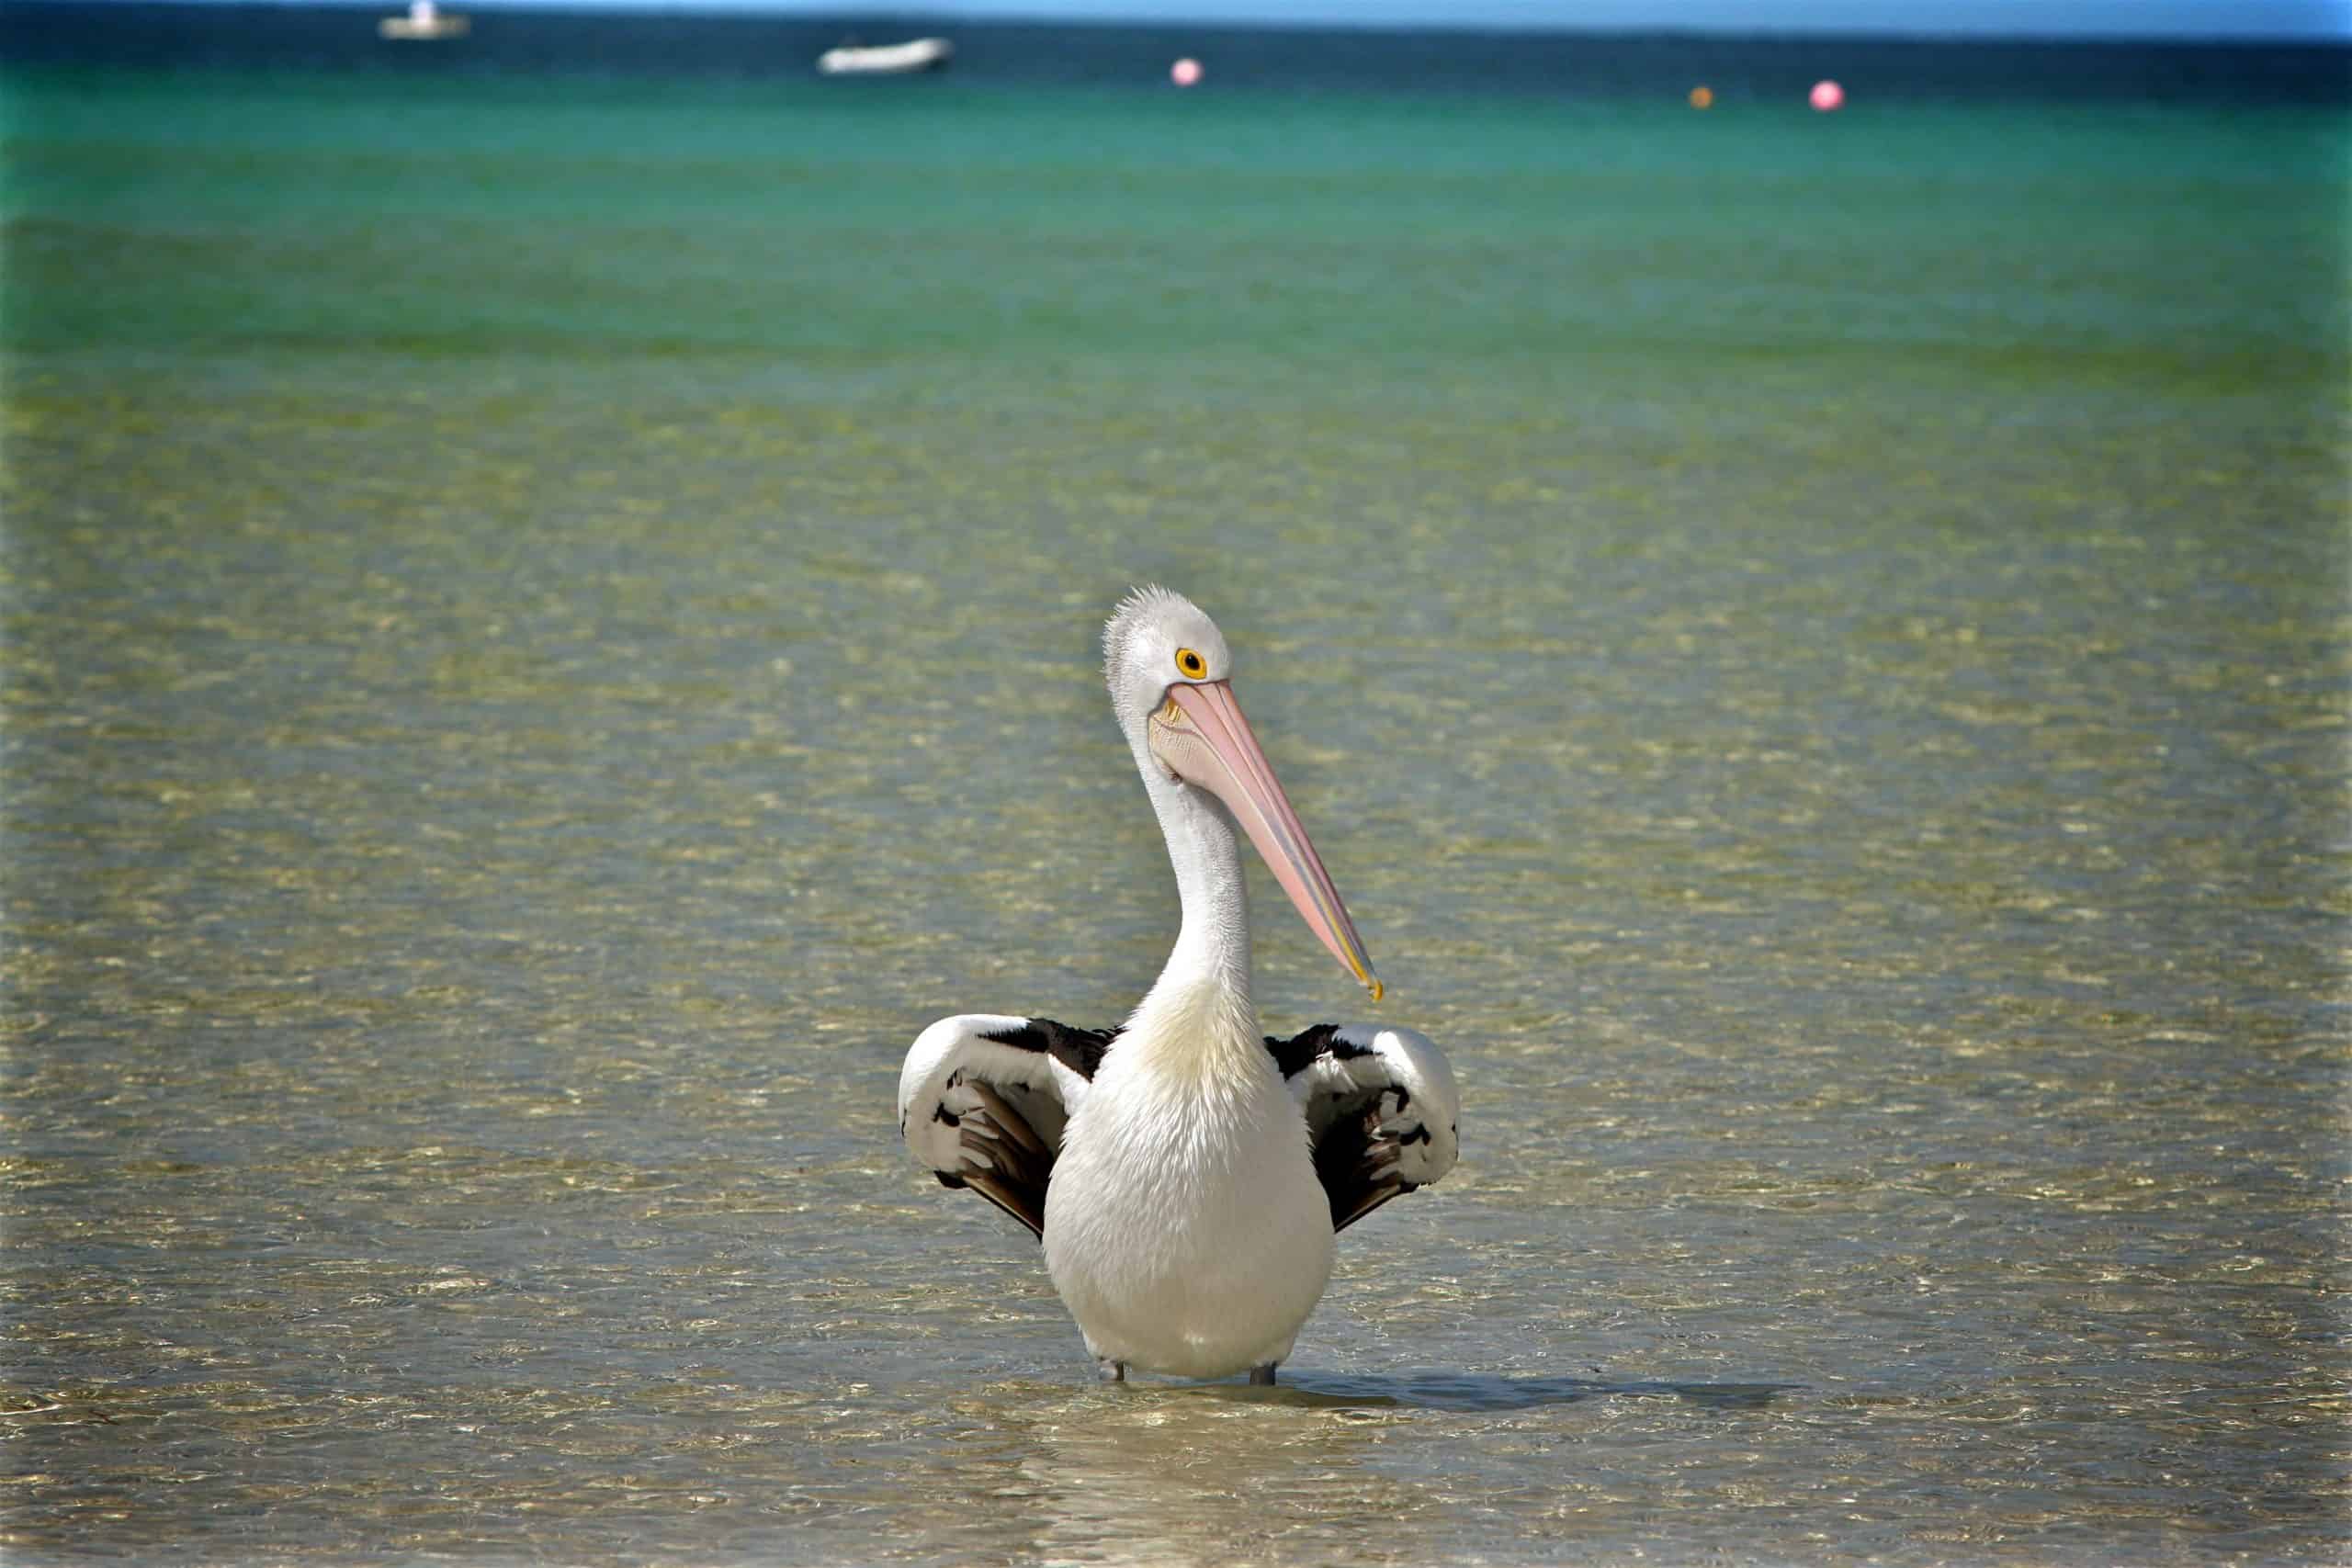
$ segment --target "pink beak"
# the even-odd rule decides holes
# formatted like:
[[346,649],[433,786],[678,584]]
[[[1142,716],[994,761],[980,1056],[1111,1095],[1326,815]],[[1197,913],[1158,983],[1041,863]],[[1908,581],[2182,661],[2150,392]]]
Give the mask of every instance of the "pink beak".
[[1185,783],[1207,789],[1224,803],[1250,840],[1309,928],[1377,1000],[1384,990],[1339,895],[1241,711],[1227,682],[1173,684],[1167,689],[1168,704],[1153,715],[1148,728],[1150,751]]

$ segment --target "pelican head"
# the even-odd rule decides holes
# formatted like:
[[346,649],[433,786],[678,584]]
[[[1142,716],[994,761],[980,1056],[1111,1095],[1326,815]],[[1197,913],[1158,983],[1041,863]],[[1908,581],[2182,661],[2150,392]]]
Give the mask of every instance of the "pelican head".
[[1246,833],[1308,927],[1376,1000],[1383,988],[1341,900],[1238,705],[1230,683],[1232,659],[1223,636],[1206,614],[1178,593],[1148,586],[1124,599],[1104,629],[1105,675],[1115,710],[1148,780],[1157,775],[1223,812]]

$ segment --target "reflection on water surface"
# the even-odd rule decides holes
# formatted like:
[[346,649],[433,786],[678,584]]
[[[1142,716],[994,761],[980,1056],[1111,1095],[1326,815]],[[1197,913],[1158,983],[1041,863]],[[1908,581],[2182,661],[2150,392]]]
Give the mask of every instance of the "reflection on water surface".
[[[1329,372],[1335,316],[1265,280],[1328,274],[1324,240],[1393,228],[1392,187],[1267,169],[1231,304],[1298,355],[1163,355],[1083,335],[1099,320],[1172,329],[1130,271],[1064,267],[1069,310],[1018,317],[993,361],[948,346],[870,365],[646,344],[656,306],[599,268],[643,268],[701,331],[808,282],[789,259],[874,211],[769,210],[754,128],[721,149],[639,104],[603,107],[662,179],[631,229],[533,175],[567,157],[480,107],[432,123],[521,137],[471,185],[401,184],[480,288],[448,339],[320,343],[305,324],[379,276],[378,215],[252,128],[286,103],[262,91],[210,114],[53,119],[17,197],[51,213],[24,265],[80,267],[112,323],[11,363],[5,640],[7,1397],[10,1554],[781,1562],[1674,1561],[2197,1562],[2341,1555],[2346,625],[2337,434],[2289,353],[2189,349],[2291,338],[2309,300],[2295,132],[2143,123],[2172,172],[2132,185],[2141,143],[2058,118],[1905,144],[1948,180],[1896,179],[1843,139],[1826,173],[1767,193],[1838,214],[1838,246],[1775,252],[1685,232],[1666,172],[1750,213],[1756,179],[1690,173],[1677,130],[1612,130],[1622,254],[1523,124],[1464,123],[1447,152],[1545,201],[1481,233],[1487,290],[1463,294],[1455,253],[1351,243],[1339,287],[1413,332]],[[1257,722],[1407,1021],[1444,1043],[1464,1089],[1462,1168],[1353,1230],[1281,1388],[1100,1387],[1025,1236],[906,1162],[890,1115],[899,1057],[924,1021],[973,1007],[1112,1022],[1158,967],[1175,913],[1159,844],[1096,686],[1094,625],[1125,586],[1155,577],[1193,594],[1233,637]],[[899,268],[1026,272],[1020,237],[1150,191],[1069,190],[979,168],[959,243],[861,250]],[[1293,1031],[1340,999],[1311,937],[1269,920],[1259,951],[1267,1025]],[[249,338],[174,337],[236,304],[234,244],[299,248]],[[1133,230],[1154,280],[1228,254],[1189,202]],[[1928,286],[1960,210],[1976,211],[1964,353]],[[234,189],[109,147],[243,136]],[[1048,121],[1124,151],[1095,105],[1001,127],[1015,175]],[[1828,299],[1874,302],[1826,348],[1768,334]],[[591,310],[499,280],[553,243]],[[2033,170],[1990,202],[1944,144]],[[160,280],[105,236],[153,231],[183,270]],[[2289,139],[2260,183],[2214,174],[2267,133]],[[1755,263],[1747,293],[1702,288],[1730,243]],[[2160,240],[2222,190],[2233,221]],[[365,130],[365,93],[302,110]],[[1556,309],[1562,255],[1600,269]],[[674,246],[722,220],[761,243]]]

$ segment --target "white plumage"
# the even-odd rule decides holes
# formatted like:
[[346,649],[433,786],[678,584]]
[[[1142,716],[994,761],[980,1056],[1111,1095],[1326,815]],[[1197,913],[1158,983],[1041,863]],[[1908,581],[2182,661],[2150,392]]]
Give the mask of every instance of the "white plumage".
[[1444,1055],[1415,1031],[1362,1024],[1317,1026],[1283,1042],[1262,1035],[1250,994],[1250,960],[1238,840],[1250,838],[1310,928],[1377,999],[1381,988],[1347,913],[1230,693],[1231,656],[1216,625],[1181,595],[1148,588],[1124,601],[1105,629],[1105,675],[1119,719],[1165,835],[1183,910],[1179,937],[1159,978],[1121,1029],[1099,1033],[1012,1014],[965,1014],[938,1021],[918,1037],[902,1069],[898,1111],[910,1152],[945,1184],[974,1189],[1042,1235],[1048,1271],[1106,1377],[1130,1367],[1204,1378],[1242,1371],[1269,1382],[1328,1282],[1338,1229],[1452,1168],[1457,1151],[1458,1100]]

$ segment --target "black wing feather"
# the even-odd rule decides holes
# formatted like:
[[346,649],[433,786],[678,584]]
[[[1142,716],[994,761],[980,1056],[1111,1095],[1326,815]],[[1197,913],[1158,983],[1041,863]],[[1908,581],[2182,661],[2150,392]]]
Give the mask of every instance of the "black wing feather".
[[[1382,1134],[1383,1093],[1395,1100],[1392,1111],[1401,1111],[1412,1098],[1405,1085],[1396,1084],[1381,1090],[1366,1090],[1359,1105],[1351,1100],[1318,1134],[1310,1127],[1313,1160],[1318,1179],[1326,1190],[1335,1231],[1341,1230],[1403,1192],[1417,1190],[1419,1184],[1401,1179],[1396,1168],[1396,1139]],[[1341,1038],[1340,1025],[1321,1022],[1286,1040],[1266,1035],[1265,1043],[1285,1080],[1295,1077],[1325,1055],[1344,1062],[1378,1054],[1373,1047]]]
[[[957,1129],[963,1149],[989,1167],[986,1171],[933,1172],[944,1186],[973,1190],[1042,1237],[1046,1193],[1059,1148],[1045,1140],[1009,1099],[975,1077],[965,1083],[982,1101],[981,1107],[957,1115],[940,1106],[936,1119]],[[997,1043],[1047,1054],[1090,1081],[1124,1027],[1094,1032],[1034,1017],[1017,1028],[982,1032],[982,1037]]]
[[983,1037],[1002,1044],[1048,1054],[1091,1082],[1106,1053],[1125,1029],[1123,1024],[1104,1032],[1070,1027],[1055,1021],[1033,1018],[1017,1029],[984,1032]]

